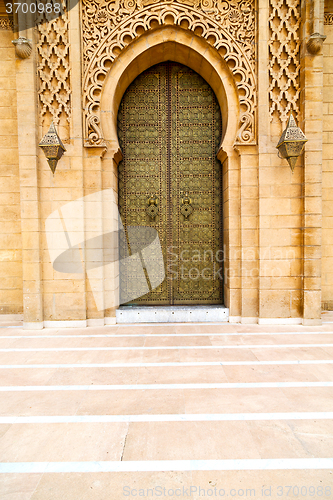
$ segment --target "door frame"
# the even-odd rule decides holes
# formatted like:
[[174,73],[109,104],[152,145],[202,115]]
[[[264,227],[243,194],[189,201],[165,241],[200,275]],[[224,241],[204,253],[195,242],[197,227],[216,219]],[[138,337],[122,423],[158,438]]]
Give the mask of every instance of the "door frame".
[[[221,144],[217,156],[222,166],[223,190],[223,216],[224,268],[224,305],[229,308],[231,319],[239,319],[242,313],[242,305],[247,303],[247,296],[242,297],[242,290],[239,285],[242,256],[240,252],[234,257],[233,246],[238,246],[241,239],[240,222],[236,223],[236,230],[230,227],[239,216],[239,204],[230,199],[230,189],[239,192],[235,199],[240,200],[240,185],[238,172],[241,166],[240,161],[250,154],[252,160],[257,153],[257,147],[253,145],[240,146],[237,150],[235,146],[239,126],[240,104],[236,82],[227,63],[214,47],[201,37],[175,26],[163,26],[148,32],[131,43],[113,63],[107,76],[100,99],[101,117],[101,125],[107,148],[103,147],[101,158],[101,170],[109,172],[113,179],[112,187],[117,195],[117,172],[118,164],[122,157],[117,135],[117,118],[119,105],[123,95],[130,83],[143,71],[158,63],[170,60],[186,65],[201,75],[212,88],[218,100],[223,118]],[[108,277],[108,287],[113,295],[115,308],[119,308],[119,272],[115,270],[113,279]],[[233,180],[236,173],[238,180]],[[97,151],[97,147],[91,149]]]

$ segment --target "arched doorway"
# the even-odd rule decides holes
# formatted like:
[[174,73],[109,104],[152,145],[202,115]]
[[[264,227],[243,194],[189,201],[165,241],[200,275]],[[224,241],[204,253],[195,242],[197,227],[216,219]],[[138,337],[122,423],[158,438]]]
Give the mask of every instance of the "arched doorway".
[[135,282],[135,276],[122,257],[130,254],[127,228],[137,226],[155,229],[159,237],[164,263],[165,279],[156,287],[152,286],[154,269],[145,269],[149,292],[137,297],[131,304],[150,305],[182,305],[223,304],[222,261],[222,175],[220,162],[216,158],[221,139],[222,122],[220,108],[214,92],[204,79],[193,70],[181,64],[169,61],[150,68],[138,76],[127,89],[120,104],[118,116],[118,135],[123,158],[119,166],[119,210],[125,230],[120,240],[120,303],[125,304],[127,296],[134,296],[129,290]]

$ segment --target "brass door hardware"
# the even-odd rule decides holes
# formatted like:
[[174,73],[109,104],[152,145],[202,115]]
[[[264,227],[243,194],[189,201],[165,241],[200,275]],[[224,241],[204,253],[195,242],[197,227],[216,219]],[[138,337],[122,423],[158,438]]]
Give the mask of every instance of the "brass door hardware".
[[[181,207],[180,209],[181,213],[185,218],[186,219],[192,214],[193,210],[193,208],[191,204],[192,202],[191,198],[189,197],[188,192],[185,192],[183,197],[181,199]],[[182,194],[183,194],[182,190],[181,193]]]
[[146,210],[147,213],[149,217],[153,220],[154,220],[158,213],[158,200],[157,195],[153,194],[151,194],[147,201],[148,201],[148,206]]

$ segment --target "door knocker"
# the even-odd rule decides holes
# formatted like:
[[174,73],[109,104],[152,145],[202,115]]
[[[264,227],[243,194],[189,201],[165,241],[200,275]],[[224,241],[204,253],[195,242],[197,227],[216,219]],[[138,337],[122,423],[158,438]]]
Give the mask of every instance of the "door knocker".
[[180,208],[181,213],[185,218],[186,219],[191,215],[193,211],[193,207],[191,206],[192,200],[189,198],[188,193],[189,192],[185,192],[184,196],[181,200],[182,205],[181,206],[181,210]]
[[148,206],[146,210],[147,213],[153,221],[158,213],[158,208],[157,203],[158,205],[158,199],[156,195],[152,193],[148,199]]

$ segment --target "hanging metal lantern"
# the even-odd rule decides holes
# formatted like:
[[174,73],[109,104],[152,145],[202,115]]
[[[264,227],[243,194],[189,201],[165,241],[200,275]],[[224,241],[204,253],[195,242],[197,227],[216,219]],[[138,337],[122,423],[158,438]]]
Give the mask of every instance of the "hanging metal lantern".
[[293,172],[298,158],[303,151],[305,143],[307,142],[307,138],[302,131],[297,125],[295,119],[291,113],[286,128],[283,132],[277,146],[279,157],[287,160]]
[[48,162],[52,172],[54,174],[58,162],[61,157],[66,150],[61,140],[58,135],[54,125],[53,120],[48,131],[44,136],[39,144],[39,145],[43,150]]

